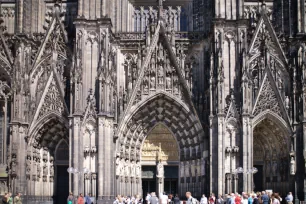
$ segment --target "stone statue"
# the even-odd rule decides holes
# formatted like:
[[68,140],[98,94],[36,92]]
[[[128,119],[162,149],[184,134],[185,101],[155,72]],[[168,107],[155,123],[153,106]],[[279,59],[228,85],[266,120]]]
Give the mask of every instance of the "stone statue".
[[27,159],[26,162],[26,172],[29,173],[31,172],[31,160]]
[[140,177],[141,175],[141,168],[139,162],[140,161],[137,161],[136,166],[136,177]]
[[43,175],[48,175],[48,167],[45,163],[44,165],[43,170]]
[[166,87],[167,89],[171,89],[171,80],[170,76],[167,76],[166,79]]
[[290,166],[290,175],[295,175],[295,162],[294,157],[291,157]]
[[50,167],[50,176],[54,176],[54,168],[52,164]]
[[116,175],[119,176],[120,174],[120,159],[118,156],[116,159]]
[[164,81],[163,83],[164,71],[162,66],[160,63],[158,71],[158,83],[159,85],[163,85]]
[[164,168],[162,163],[160,161],[157,166],[157,177],[162,178],[164,177]]
[[286,96],[285,101],[285,107],[288,111],[289,107],[289,103],[290,101],[288,96]]
[[135,171],[136,169],[135,170],[136,164],[135,166],[135,161],[132,161],[131,168],[131,176],[134,177],[135,177],[136,173]]
[[118,163],[120,164],[119,167],[119,174],[120,176],[124,176],[124,163],[125,163],[124,159],[120,159],[122,160]]
[[150,87],[151,89],[155,89],[155,83],[156,79],[155,81],[155,76],[152,76],[151,78]]
[[184,164],[185,163],[181,162],[180,167],[180,176],[183,177],[184,177],[184,170],[185,166],[184,168]]
[[124,170],[125,176],[129,176],[130,175],[129,164],[128,160],[126,160],[124,166]]

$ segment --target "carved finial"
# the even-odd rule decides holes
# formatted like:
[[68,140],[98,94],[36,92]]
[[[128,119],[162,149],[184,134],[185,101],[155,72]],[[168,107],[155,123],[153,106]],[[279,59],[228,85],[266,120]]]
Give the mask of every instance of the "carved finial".
[[163,2],[166,0],[156,0],[158,1],[159,14],[159,18],[160,20],[163,16]]
[[263,10],[266,10],[266,4],[265,0],[260,0],[262,1],[262,5],[261,5]]

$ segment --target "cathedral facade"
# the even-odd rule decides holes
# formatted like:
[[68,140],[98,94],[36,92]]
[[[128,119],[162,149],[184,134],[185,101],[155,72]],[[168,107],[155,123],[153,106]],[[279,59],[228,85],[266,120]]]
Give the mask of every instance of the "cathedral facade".
[[0,194],[21,192],[25,203],[64,203],[70,191],[75,195],[91,193],[98,203],[112,203],[115,195],[144,195],[151,191],[184,194],[190,190],[196,198],[211,192],[218,194],[258,191],[270,189],[283,194],[293,190],[296,201],[303,200],[306,195],[305,165],[306,153],[306,111],[305,0],[270,0],[264,1],[242,0],[63,0],[2,0],[0,6],[1,17],[0,42],[0,129]]

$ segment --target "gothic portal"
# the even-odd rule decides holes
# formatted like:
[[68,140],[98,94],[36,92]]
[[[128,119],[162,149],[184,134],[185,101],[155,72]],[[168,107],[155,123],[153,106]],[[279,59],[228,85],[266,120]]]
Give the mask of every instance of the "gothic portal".
[[196,197],[212,192],[219,194],[234,192],[247,192],[270,189],[284,194],[292,190],[296,199],[305,200],[306,194],[305,164],[306,154],[306,126],[305,9],[305,0],[270,0],[264,1],[242,0],[42,0],[1,0],[0,6],[0,194],[9,191],[23,193],[24,203],[63,203],[70,190],[74,195],[91,193],[98,203],[112,203],[116,194],[131,195],[137,194],[141,196],[150,191],[176,193],[183,197],[188,190]]

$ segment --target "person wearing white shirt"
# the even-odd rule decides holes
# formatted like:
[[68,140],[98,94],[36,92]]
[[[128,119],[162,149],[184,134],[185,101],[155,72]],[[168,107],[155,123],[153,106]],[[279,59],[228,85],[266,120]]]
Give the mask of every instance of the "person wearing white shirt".
[[206,196],[204,195],[206,194],[203,194],[201,200],[200,199],[200,204],[208,204],[208,201]]
[[160,200],[159,204],[168,204],[168,195],[167,197],[166,193],[161,194],[163,193],[161,193],[160,196]]

